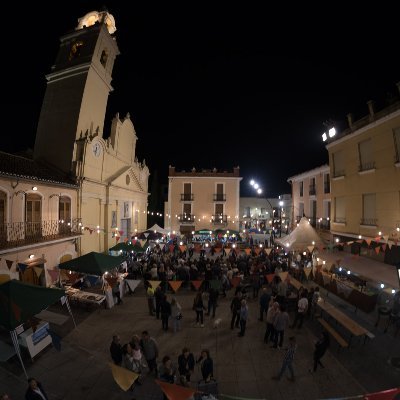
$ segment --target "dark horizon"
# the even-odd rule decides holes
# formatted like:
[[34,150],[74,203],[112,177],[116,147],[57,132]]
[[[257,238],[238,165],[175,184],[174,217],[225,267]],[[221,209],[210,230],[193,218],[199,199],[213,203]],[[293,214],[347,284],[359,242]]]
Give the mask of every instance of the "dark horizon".
[[[354,26],[343,38],[317,26],[316,33],[286,25],[286,37],[269,22],[259,23],[254,19],[245,19],[247,11],[254,17],[258,10],[238,9],[236,17],[243,17],[240,25],[235,25],[235,19],[218,13],[187,12],[186,19],[169,7],[164,10],[121,4],[117,7],[108,3],[109,12],[114,15],[117,28],[116,37],[121,53],[115,64],[112,84],[115,90],[110,94],[103,137],[107,137],[112,117],[119,111],[121,118],[129,111],[138,136],[137,155],[140,160],[145,159],[152,175],[157,169],[160,183],[165,183],[170,164],[181,170],[216,168],[229,171],[240,165],[242,180],[242,195],[254,195],[246,181],[253,177],[262,185],[266,197],[291,192],[286,178],[328,163],[328,154],[321,139],[325,121],[332,120],[339,130],[346,128],[346,114],[352,112],[357,120],[368,113],[367,100],[374,99],[380,109],[391,95],[399,95],[395,85],[400,79],[400,60],[392,55],[396,47],[395,24],[385,26],[386,32],[375,32],[370,38]],[[45,5],[30,5],[20,16],[18,29],[30,39],[24,44],[8,39],[4,45],[12,62],[5,64],[6,76],[13,77],[5,82],[6,99],[5,128],[11,133],[18,123],[18,135],[3,135],[1,151],[14,152],[33,147],[37,124],[45,89],[45,74],[49,72],[57,54],[59,37],[76,27],[77,19],[90,11],[101,8],[97,2],[71,2],[63,11],[47,9]],[[6,20],[6,30],[15,29],[12,21]],[[383,43],[393,50],[386,52]]]

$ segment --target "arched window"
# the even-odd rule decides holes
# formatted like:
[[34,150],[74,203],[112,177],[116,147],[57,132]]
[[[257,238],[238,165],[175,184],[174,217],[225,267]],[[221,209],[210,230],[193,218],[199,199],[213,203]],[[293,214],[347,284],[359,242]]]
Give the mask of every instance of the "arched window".
[[108,57],[108,53],[106,49],[104,49],[101,54],[100,61],[103,67],[105,68],[107,61]]
[[71,222],[71,202],[70,198],[65,196],[61,196],[59,202],[59,219],[60,221],[64,221],[66,223]]
[[25,219],[26,227],[26,236],[34,236],[40,234],[41,230],[41,198],[39,195],[30,193],[26,195]]

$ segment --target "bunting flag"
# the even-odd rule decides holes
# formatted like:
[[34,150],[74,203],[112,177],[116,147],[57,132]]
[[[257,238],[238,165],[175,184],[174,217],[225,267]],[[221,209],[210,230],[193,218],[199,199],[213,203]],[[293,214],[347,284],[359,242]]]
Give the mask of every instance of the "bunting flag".
[[186,245],[180,245],[179,248],[182,253],[186,251]]
[[10,270],[13,264],[13,261],[11,260],[6,260],[8,259],[5,260],[8,268]]
[[265,274],[266,280],[267,278],[268,283],[271,283],[273,280],[275,276],[275,274],[267,274],[266,276]]
[[127,391],[129,390],[139,376],[138,374],[127,369],[116,365],[113,363],[109,363],[112,373],[114,379],[116,383],[120,386],[122,390]]
[[380,250],[380,246],[375,247],[374,249],[377,255],[378,253],[379,255]]
[[151,286],[154,290],[160,285],[161,281],[149,280],[151,281],[148,281]]
[[43,268],[39,267],[35,267],[37,266],[33,267],[33,268],[35,272],[37,277],[39,278],[43,271]]
[[241,278],[238,276],[234,276],[236,277],[232,277],[232,279],[230,281],[231,285],[235,288],[238,286],[241,281]]
[[146,240],[139,240],[140,246],[143,248],[146,242]]
[[18,267],[21,272],[24,273],[27,267],[27,265],[22,263],[18,263]]
[[251,249],[247,248],[243,250],[246,252],[245,253],[247,254],[245,255],[250,255],[251,253]]
[[119,242],[120,238],[121,237],[117,236],[115,237],[117,244]]
[[381,238],[381,236],[378,236],[374,238],[374,241],[379,242]]
[[217,290],[220,290],[222,285],[220,280],[211,280],[210,283],[210,287]]
[[157,380],[154,381],[160,386],[160,387],[164,394],[168,400],[188,400],[193,398],[193,395],[198,391],[195,389],[165,382]]
[[192,280],[191,282],[193,286],[194,286],[196,290],[200,290],[199,289],[201,286],[203,282],[204,281],[198,280]]
[[115,277],[109,276],[111,277],[105,277],[105,279],[111,288],[114,288],[116,286],[118,279],[119,278]]
[[272,249],[273,248],[269,248],[265,249],[265,250],[268,256],[270,253],[271,253]]
[[47,271],[51,279],[51,283],[53,283],[58,280],[59,274],[59,269],[52,269],[54,270],[47,269]]
[[169,284],[174,292],[175,294],[181,286],[183,281],[168,281]]
[[281,272],[280,271],[279,276],[283,282],[284,281],[286,280],[288,276],[288,272],[286,270],[285,272]]
[[390,235],[386,235],[382,236],[385,242],[388,242],[389,236]]
[[372,241],[372,239],[365,239],[365,241],[368,245],[369,247]]
[[160,249],[163,250],[165,246],[165,243],[159,243]]
[[169,246],[169,251],[172,253],[174,250],[174,245],[172,244],[170,245]]
[[391,248],[393,244],[393,242],[389,241],[388,240],[387,244],[390,250],[391,250]]
[[146,232],[145,234],[144,232],[144,236],[146,237],[146,240],[149,235],[150,234]]
[[138,287],[141,282],[141,280],[135,280],[125,279],[125,281],[131,291],[134,292],[137,287]]
[[256,254],[256,255],[260,255],[259,254],[261,250],[260,248],[255,248],[255,250],[254,250]]
[[309,268],[304,268],[304,272],[308,280],[310,274],[312,270],[312,267],[307,267]]
[[313,252],[314,248],[314,246],[307,246],[308,251],[311,253]]
[[0,274],[0,284],[4,283],[10,280],[10,275],[6,274]]

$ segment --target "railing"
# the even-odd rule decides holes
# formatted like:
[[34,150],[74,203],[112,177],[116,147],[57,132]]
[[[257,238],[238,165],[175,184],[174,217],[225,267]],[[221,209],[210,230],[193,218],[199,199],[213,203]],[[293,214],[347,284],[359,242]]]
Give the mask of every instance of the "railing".
[[360,225],[373,226],[377,226],[377,219],[375,218],[361,218],[360,223]]
[[309,195],[315,195],[316,193],[316,186],[314,185],[309,185]]
[[366,163],[362,163],[358,168],[359,172],[366,171],[370,170],[375,169],[375,162],[370,162]]
[[345,170],[335,170],[334,173],[334,178],[345,176]]
[[319,222],[319,228],[323,230],[330,230],[330,220],[323,220]]
[[194,199],[194,195],[191,193],[182,193],[181,196],[181,201],[193,201]]
[[187,214],[182,214],[178,215],[178,219],[180,222],[181,223],[188,223],[193,224],[195,221],[195,216],[191,214],[189,214],[185,213]]
[[226,201],[226,194],[220,194],[218,193],[213,195],[213,200],[216,201]]
[[330,182],[324,182],[324,192],[325,194],[330,193]]
[[81,219],[75,219],[71,222],[65,221],[52,221],[30,222],[24,222],[6,223],[0,224],[0,249],[19,247],[31,244],[54,240],[77,235],[82,234],[81,225]]
[[219,214],[215,214],[217,215],[212,215],[212,223],[215,225],[222,224],[226,224],[227,222],[227,215]]

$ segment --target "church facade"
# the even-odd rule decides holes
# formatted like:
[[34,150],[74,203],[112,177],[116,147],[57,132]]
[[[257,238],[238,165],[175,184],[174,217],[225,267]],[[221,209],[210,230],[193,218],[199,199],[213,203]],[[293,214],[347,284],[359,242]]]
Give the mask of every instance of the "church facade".
[[105,252],[119,241],[132,237],[136,232],[146,229],[149,170],[145,163],[138,160],[135,153],[137,136],[129,114],[122,117],[118,114],[113,118],[109,138],[103,139],[104,125],[108,96],[113,89],[111,85],[114,62],[119,53],[114,33],[116,29],[114,18],[107,12],[98,12],[94,11],[79,19],[76,29],[60,37],[60,48],[54,65],[47,77],[47,86],[39,121],[34,151],[34,159],[60,171],[75,180],[79,187],[77,206],[77,215],[80,219],[84,228],[79,253],[84,254],[91,251]]

